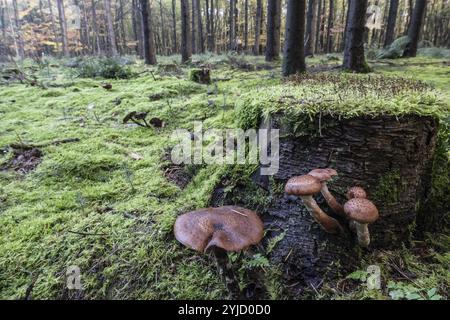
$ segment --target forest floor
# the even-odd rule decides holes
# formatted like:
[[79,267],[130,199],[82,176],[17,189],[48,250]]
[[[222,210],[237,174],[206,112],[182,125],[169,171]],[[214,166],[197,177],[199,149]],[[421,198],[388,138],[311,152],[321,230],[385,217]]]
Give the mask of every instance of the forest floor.
[[[0,299],[216,299],[226,297],[225,288],[210,257],[185,249],[173,238],[172,227],[178,214],[209,205],[215,187],[229,169],[225,166],[173,166],[167,158],[167,151],[171,146],[170,135],[175,128],[193,128],[193,121],[202,120],[205,128],[235,128],[235,103],[241,95],[255,88],[263,91],[280,83],[280,63],[268,64],[262,58],[214,56],[194,56],[193,65],[211,64],[214,84],[202,85],[189,80],[189,67],[174,64],[180,57],[161,57],[157,67],[146,67],[139,61],[127,67],[138,74],[129,79],[117,80],[82,78],[77,75],[77,69],[67,61],[54,60],[45,66],[28,61],[21,69],[37,75],[37,83],[0,83]],[[314,289],[304,298],[321,299],[359,299],[366,298],[389,299],[432,299],[449,298],[450,278],[450,237],[448,232],[414,240],[412,247],[394,251],[374,251],[364,258],[359,269],[337,282],[327,282],[319,289]],[[419,58],[372,62],[376,73],[401,75],[426,81],[439,89],[445,102],[450,105],[450,66],[441,59]],[[121,122],[130,111],[144,111],[166,122],[163,128],[147,128]],[[270,276],[273,266],[260,254],[244,258],[233,256],[241,273],[257,267]],[[366,267],[372,264],[383,264],[383,287],[380,291],[368,290],[361,284],[367,275]],[[334,57],[318,56],[307,61],[313,72],[327,72],[340,62]],[[66,271],[71,264],[81,268],[83,291],[67,290]],[[272,284],[269,298],[282,298],[280,288]],[[106,83],[113,85],[109,91],[103,87]]]

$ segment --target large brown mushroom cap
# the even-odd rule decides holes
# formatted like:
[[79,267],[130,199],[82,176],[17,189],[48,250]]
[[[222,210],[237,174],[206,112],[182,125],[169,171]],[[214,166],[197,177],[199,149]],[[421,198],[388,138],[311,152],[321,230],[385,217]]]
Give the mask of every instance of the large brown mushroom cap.
[[320,180],[310,175],[304,175],[302,176],[297,176],[290,178],[286,184],[285,188],[285,192],[290,195],[303,196],[313,195],[321,191],[321,185]]
[[348,200],[355,198],[367,198],[367,194],[363,188],[357,186],[353,186],[355,187],[350,188],[347,193],[346,196]]
[[333,176],[337,176],[337,171],[333,169],[329,168],[325,168],[327,169],[315,169],[309,172],[308,175],[310,175],[318,179],[322,182],[331,180]]
[[174,230],[175,236],[178,241],[184,245],[197,251],[202,252],[206,251],[209,247],[216,246],[228,251],[239,251],[256,244],[260,242],[263,236],[263,223],[254,211],[236,206],[226,206],[217,208],[206,208],[184,214],[178,217],[175,223]]
[[354,198],[345,203],[344,208],[345,213],[347,214],[350,219],[363,224],[372,223],[378,219],[379,215],[378,210],[374,204],[370,200],[363,198]]

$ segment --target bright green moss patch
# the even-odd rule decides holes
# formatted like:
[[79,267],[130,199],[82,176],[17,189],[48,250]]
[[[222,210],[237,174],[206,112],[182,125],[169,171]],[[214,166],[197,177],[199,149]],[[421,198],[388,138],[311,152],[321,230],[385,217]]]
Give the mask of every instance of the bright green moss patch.
[[394,115],[399,116],[409,114],[415,114],[425,116],[432,116],[441,118],[447,115],[450,109],[440,98],[438,93],[424,83],[416,80],[396,77],[388,77],[381,75],[362,75],[343,73],[317,73],[297,76],[284,84],[275,85],[269,88],[255,89],[242,96],[237,105],[237,118],[238,124],[244,127],[256,127],[263,117],[277,113],[285,113],[291,119],[301,115],[312,117],[316,115],[329,115],[340,118],[348,118],[360,116]]

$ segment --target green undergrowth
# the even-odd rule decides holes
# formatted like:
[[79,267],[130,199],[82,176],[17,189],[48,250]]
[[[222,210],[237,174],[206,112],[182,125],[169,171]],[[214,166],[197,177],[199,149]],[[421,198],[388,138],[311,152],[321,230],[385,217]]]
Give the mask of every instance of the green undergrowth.
[[[174,144],[169,137],[175,128],[193,129],[194,121],[203,121],[204,129],[213,128],[256,127],[262,115],[286,109],[308,115],[321,112],[338,117],[380,113],[398,115],[413,113],[441,117],[447,110],[440,97],[447,95],[448,68],[433,69],[414,76],[428,82],[444,94],[410,80],[386,80],[379,75],[361,76],[321,73],[305,78],[299,83],[280,84],[279,62],[267,65],[261,57],[204,55],[193,56],[192,64],[180,66],[178,56],[158,57],[160,65],[176,64],[177,72],[163,72],[156,66],[144,66],[141,60],[127,65],[133,76],[128,79],[105,79],[101,77],[82,77],[76,71],[77,65],[66,66],[68,61],[50,60],[44,63],[28,61],[18,66],[36,77],[43,86],[32,86],[15,82],[1,84],[0,93],[0,299],[20,298],[45,299],[63,298],[74,299],[216,299],[226,297],[224,284],[217,274],[212,256],[198,254],[183,247],[175,241],[172,232],[173,223],[179,214],[209,205],[216,187],[221,184],[231,201],[264,211],[271,197],[251,182],[254,166],[223,166],[205,165],[195,168],[193,178],[184,189],[166,177],[166,152]],[[255,250],[252,255],[236,260],[236,268],[243,276],[251,269],[262,274],[269,298],[282,298],[279,269],[268,262],[263,251]],[[8,166],[13,156],[10,144],[47,145],[40,148],[43,153],[42,161],[35,170],[25,174],[15,171]],[[166,122],[164,128],[146,128],[123,123],[122,119],[131,111],[143,111]],[[200,85],[188,80],[189,69],[205,65],[212,67],[212,85]],[[65,272],[72,264],[81,268],[83,288],[81,292],[66,290]],[[392,70],[381,67],[379,73],[403,73],[416,67],[400,66]],[[308,63],[335,63],[335,59],[317,56]],[[56,144],[50,142],[69,138],[79,138],[75,142]],[[108,91],[101,86],[109,82],[113,87]],[[391,89],[377,91],[387,83]],[[432,271],[438,270],[439,262],[435,262]],[[244,195],[238,191],[243,187],[248,191]],[[248,280],[242,276],[242,285]]]

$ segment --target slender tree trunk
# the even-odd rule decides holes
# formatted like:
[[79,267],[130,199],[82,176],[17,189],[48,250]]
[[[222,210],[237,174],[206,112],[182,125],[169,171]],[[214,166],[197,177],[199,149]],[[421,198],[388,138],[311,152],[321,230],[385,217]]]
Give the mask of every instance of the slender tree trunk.
[[236,50],[236,23],[235,16],[236,4],[236,0],[230,0],[229,17],[229,50]]
[[167,47],[166,36],[164,28],[165,22],[164,24],[164,20],[163,7],[162,0],[159,0],[160,17],[161,27],[161,36],[162,48],[161,53],[163,54],[167,54]]
[[149,4],[149,0],[140,0],[141,17],[143,25],[144,47],[144,56],[146,64],[154,65],[157,63],[155,49],[153,34],[151,23],[151,8]]
[[103,0],[107,26],[108,40],[108,44],[109,46],[108,51],[109,55],[113,56],[117,56],[117,50],[116,39],[113,22],[111,8],[111,1],[109,0]]
[[325,23],[326,17],[325,19],[327,9],[326,4],[326,0],[323,0],[322,9],[322,11],[320,15],[321,16],[320,23],[320,33],[319,40],[320,48],[320,52],[323,52],[325,48]]
[[202,8],[200,2],[200,0],[196,0],[197,21],[197,46],[198,50],[201,54],[205,52],[204,39],[203,29],[202,12]]
[[343,68],[356,72],[368,72],[369,68],[365,60],[364,49],[364,39],[365,25],[366,21],[365,17],[367,9],[367,0],[351,0],[349,6],[349,20],[348,22],[346,40],[344,54],[344,59]]
[[415,57],[417,53],[418,43],[425,15],[425,11],[427,2],[426,0],[416,0],[414,9],[409,28],[408,33],[409,42],[404,51],[403,57]]
[[191,43],[192,51],[194,54],[197,53],[198,50],[197,45],[197,39],[196,12],[196,0],[192,0],[191,15]]
[[216,13],[218,6],[218,0],[216,0],[216,2],[214,5],[214,0],[211,0],[210,16],[211,32],[211,51],[214,52],[216,51],[216,38],[217,22]]
[[96,11],[95,2],[94,0],[91,0],[92,21],[93,32],[93,36],[95,44],[97,50],[96,54],[100,55],[102,54],[102,50],[100,40],[98,27],[97,20],[97,15]]
[[284,77],[301,72],[306,72],[306,67],[304,51],[305,18],[306,0],[288,0],[287,5],[286,23],[285,42],[283,65],[282,72]]
[[315,46],[314,50],[315,52],[319,52],[320,44],[320,33],[322,17],[322,13],[323,1],[326,1],[324,0],[316,0],[318,1],[317,12],[316,28],[315,30],[316,34],[315,39]]
[[172,0],[172,29],[173,34],[172,39],[173,43],[172,48],[172,52],[174,55],[177,51],[177,34],[176,30],[177,26],[176,19],[176,0]]
[[260,37],[262,25],[263,5],[262,0],[257,0],[256,14],[255,19],[255,35],[254,50],[253,50],[255,55],[259,55],[260,53]]
[[24,43],[21,28],[21,24],[19,16],[19,12],[17,2],[17,0],[12,0],[14,15],[14,19],[16,34],[17,37],[18,51],[20,59],[24,59],[25,55],[24,47]]
[[395,29],[397,17],[399,2],[399,0],[390,0],[389,12],[385,38],[384,47],[388,46],[389,45],[394,41],[395,37]]
[[4,42],[3,42],[6,48],[7,41],[6,28],[6,17],[5,10],[6,12],[6,7],[3,1],[4,0],[0,0],[0,21],[2,29],[2,38]]
[[269,0],[267,10],[267,37],[265,59],[267,61],[273,61],[279,59],[280,49],[280,40],[281,18],[281,0]]
[[318,0],[309,0],[308,5],[307,19],[306,32],[305,37],[306,35],[305,56],[313,56],[315,51],[316,34],[317,18],[317,8]]
[[244,7],[244,51],[247,52],[248,50],[248,41],[249,21],[249,17],[248,12],[249,14],[249,0],[245,0]]
[[67,31],[67,26],[64,7],[64,3],[63,0],[57,0],[57,5],[58,9],[60,26],[61,32],[61,39],[63,51],[63,55],[67,57],[69,56],[68,38]]
[[333,35],[332,31],[334,24],[334,9],[335,11],[334,4],[334,0],[330,0],[329,3],[329,12],[327,30],[327,44],[326,49],[327,53],[328,53],[332,52],[333,46]]
[[212,52],[210,44],[211,30],[210,10],[209,4],[209,0],[206,0],[205,3],[205,7],[206,25],[206,32],[207,50]]
[[128,52],[126,35],[125,20],[124,0],[119,0],[119,11],[120,15],[119,19],[120,25],[120,30],[122,42],[122,49],[124,53]]
[[184,63],[190,61],[192,54],[192,45],[190,25],[190,17],[189,0],[180,0],[181,4],[181,46],[182,62]]

